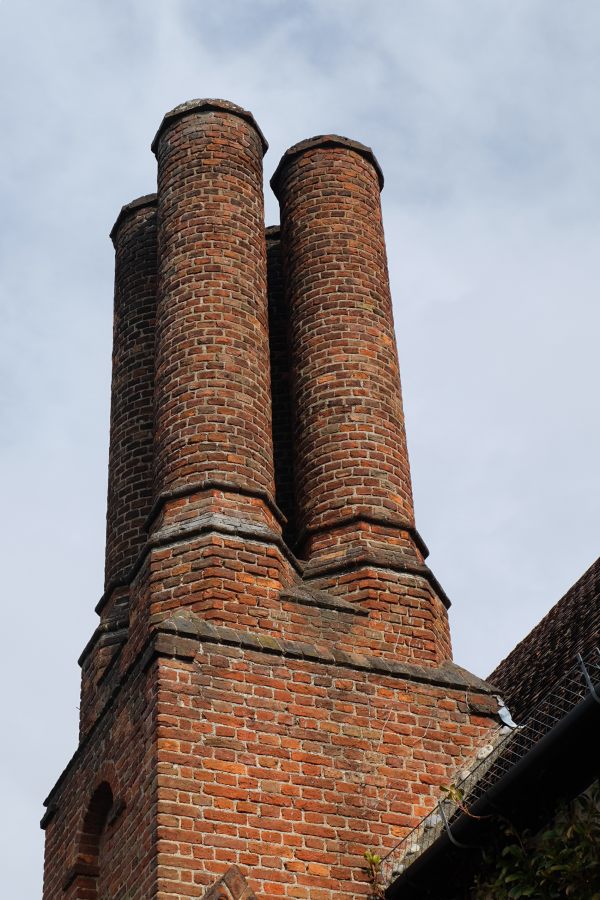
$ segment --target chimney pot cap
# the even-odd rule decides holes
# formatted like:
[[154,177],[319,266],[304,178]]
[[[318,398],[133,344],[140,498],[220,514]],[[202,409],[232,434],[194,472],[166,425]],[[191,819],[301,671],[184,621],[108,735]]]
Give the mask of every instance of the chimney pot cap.
[[225,112],[239,117],[250,123],[256,131],[261,141],[264,155],[268,148],[268,143],[251,112],[229,101],[211,98],[204,98],[187,101],[177,106],[165,114],[151,145],[152,152],[156,155],[159,138],[166,128],[175,121],[189,114],[213,111]]
[[110,232],[109,236],[114,243],[117,232],[123,221],[135,212],[146,207],[155,207],[157,203],[157,196],[155,192],[135,199],[122,207]]
[[333,148],[338,147],[352,150],[362,156],[370,162],[375,170],[378,179],[380,190],[383,188],[384,182],[383,172],[375,155],[371,148],[357,141],[336,134],[326,134],[312,137],[295,144],[285,151],[270,181],[271,186],[276,196],[279,197],[278,191],[282,173],[284,169],[292,159],[310,150],[321,147],[326,148]]

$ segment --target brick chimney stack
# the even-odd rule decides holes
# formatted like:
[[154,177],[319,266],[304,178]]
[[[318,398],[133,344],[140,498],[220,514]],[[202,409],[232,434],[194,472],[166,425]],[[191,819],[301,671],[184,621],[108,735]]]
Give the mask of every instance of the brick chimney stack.
[[[276,505],[273,462],[262,160],[267,144],[251,113],[231,103],[212,99],[184,103],[165,116],[152,145],[158,161],[158,234],[159,256],[155,370],[155,500],[149,523],[150,538],[172,546],[177,533],[196,531],[196,538],[164,560],[157,587],[141,599],[150,614],[188,607],[215,621],[257,623],[252,608],[268,603],[269,589],[281,587],[281,552],[272,549],[281,539],[282,515]],[[261,544],[253,554],[248,545],[248,527]],[[164,591],[164,574],[169,569],[172,590]],[[250,552],[253,558],[240,566],[238,555]],[[193,574],[201,565],[205,569],[203,578]]]
[[127,639],[131,588],[134,573],[147,542],[146,522],[153,502],[154,418],[154,357],[157,273],[156,195],[152,194],[136,199],[122,208],[110,233],[115,251],[115,273],[112,371],[104,592],[95,610],[100,616],[100,624],[79,659],[82,670],[80,714],[80,733],[83,737],[97,713],[97,682]]
[[268,145],[250,113],[224,101],[205,100],[182,105],[166,115],[152,146],[158,159],[159,275],[156,364],[156,496],[169,492],[203,488],[206,481],[225,483],[234,494],[238,488],[274,494],[271,430],[262,157]]
[[107,514],[105,577],[105,591],[124,585],[131,569],[144,545],[146,538],[145,525],[152,503],[154,368],[154,335],[155,331],[157,251],[156,242],[156,195],[152,194],[138,199],[123,207],[111,232],[115,253],[115,289],[113,343],[113,364]]
[[415,528],[380,203],[381,171],[369,147],[334,135],[298,143],[285,154],[272,181],[281,205],[281,227],[264,228],[262,160],[267,144],[251,114],[226,100],[194,100],[167,113],[152,146],[158,161],[158,193],[124,206],[111,233],[116,253],[114,341],[105,582],[98,625],[83,652],[79,746],[47,799],[44,900],[251,900],[281,897],[299,900],[365,900],[374,893],[364,869],[364,849],[384,853],[435,806],[440,790],[488,738],[497,707],[491,687],[452,663],[445,595],[425,563],[426,549]]
[[297,551],[306,561],[304,579],[345,598],[368,603],[384,644],[389,640],[403,655],[438,661],[451,656],[444,594],[424,563],[427,550],[415,528],[412,492],[380,201],[383,174],[371,149],[353,140],[329,134],[297,143],[285,153],[271,181],[281,207],[281,243],[290,321],[295,423],[294,468],[298,518]]
[[384,180],[372,150],[354,141],[331,135],[305,141],[287,150],[271,182],[281,204],[282,244],[291,326],[296,408],[296,474],[300,532],[298,545],[309,558],[331,555],[332,534],[338,534],[350,522],[360,540],[360,522],[396,524],[405,531],[415,529],[410,477],[379,195]]

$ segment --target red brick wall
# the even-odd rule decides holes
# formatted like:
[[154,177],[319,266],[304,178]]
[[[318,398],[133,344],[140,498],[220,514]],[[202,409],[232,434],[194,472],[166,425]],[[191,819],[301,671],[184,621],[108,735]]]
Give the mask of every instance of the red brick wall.
[[[156,732],[157,728],[156,675],[138,664],[130,674],[125,686],[116,692],[88,738],[83,740],[71,763],[53,790],[47,822],[44,879],[44,900],[113,900],[127,897],[131,900],[145,900],[156,895],[156,863],[157,793]],[[103,783],[110,787],[114,803],[102,827],[99,842],[99,859],[94,859],[82,838],[85,834],[85,820],[94,792]]]
[[[106,707],[49,799],[53,813],[47,826],[45,899],[94,900],[158,897],[169,900],[199,897],[235,863],[259,897],[282,896],[320,900],[369,896],[363,865],[364,849],[387,850],[434,805],[436,794],[485,740],[496,704],[483,685],[452,666],[426,668],[382,662],[381,658],[299,641],[268,642],[261,631],[215,627],[197,619],[162,620],[136,660],[115,673]],[[111,786],[116,815],[102,828],[98,874],[89,871],[81,839],[89,803],[99,783]]]
[[158,807],[159,896],[170,900],[197,897],[232,864],[238,864],[259,898],[288,897],[322,900],[367,897],[371,892],[365,876],[363,853],[370,847],[383,853],[434,807],[440,785],[449,784],[453,774],[484,740],[490,719],[470,714],[466,701],[469,689],[413,683],[398,678],[307,659],[291,659],[235,647],[205,645],[193,662],[164,660],[159,668]]

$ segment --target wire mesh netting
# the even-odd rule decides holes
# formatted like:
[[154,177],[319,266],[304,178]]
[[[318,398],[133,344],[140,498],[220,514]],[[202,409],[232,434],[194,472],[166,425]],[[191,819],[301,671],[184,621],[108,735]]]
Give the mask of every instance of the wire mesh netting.
[[497,728],[490,737],[487,745],[479,750],[477,763],[468,771],[463,770],[438,801],[432,812],[410,831],[381,862],[381,876],[384,884],[388,885],[407,869],[417,858],[435,842],[446,826],[444,820],[449,823],[464,808],[470,808],[573,709],[588,696],[600,680],[600,649],[596,649],[584,658],[579,657],[572,667],[565,673],[552,689],[531,711],[525,720],[515,726],[503,725]]

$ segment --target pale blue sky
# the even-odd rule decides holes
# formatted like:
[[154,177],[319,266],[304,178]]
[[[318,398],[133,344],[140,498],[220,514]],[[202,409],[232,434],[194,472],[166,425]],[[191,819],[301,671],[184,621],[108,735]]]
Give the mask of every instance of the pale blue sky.
[[[597,248],[600,211],[600,4],[584,0],[221,0],[0,0],[0,104],[3,154],[0,175],[0,319],[3,347],[0,362],[0,462],[3,468],[3,647],[1,679],[4,687],[1,786],[4,809],[0,840],[0,892],[7,897],[41,896],[41,802],[75,747],[79,676],[76,658],[95,626],[94,607],[102,588],[110,368],[113,259],[108,233],[121,204],[154,189],[156,164],[148,147],[165,110],[198,95],[224,97],[252,109],[272,146],[264,162],[267,179],[287,146],[307,136],[333,130],[373,146],[386,176],[383,202],[419,529],[431,548],[430,564],[453,600],[452,621],[456,660],[484,676],[599,554],[600,433],[597,410],[600,255]],[[276,222],[276,204],[267,188],[267,221]]]

